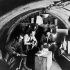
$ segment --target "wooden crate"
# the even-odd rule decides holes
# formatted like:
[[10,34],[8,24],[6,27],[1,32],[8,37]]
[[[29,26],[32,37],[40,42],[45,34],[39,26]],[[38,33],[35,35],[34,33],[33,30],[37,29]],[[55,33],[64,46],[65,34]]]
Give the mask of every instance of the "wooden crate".
[[43,55],[43,53],[39,54],[37,53],[35,57],[35,70],[49,70],[52,64],[52,52],[50,51],[45,52]]

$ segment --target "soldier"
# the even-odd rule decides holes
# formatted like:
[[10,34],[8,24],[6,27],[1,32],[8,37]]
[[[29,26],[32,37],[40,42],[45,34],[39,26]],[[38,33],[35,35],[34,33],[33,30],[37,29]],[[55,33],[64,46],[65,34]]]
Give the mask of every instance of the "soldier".
[[22,56],[20,55],[24,53],[23,59],[22,63],[23,61],[23,65],[22,70],[26,69],[24,70],[30,70],[26,65],[26,56],[23,50],[22,45],[23,36],[21,35],[9,43],[6,47],[7,52],[8,50],[9,56],[11,55]]
[[[9,57],[10,56],[15,55],[19,55],[17,54],[22,53],[22,40],[23,38],[20,34],[20,37],[18,37],[11,41],[7,43],[7,46],[5,47],[7,52],[8,52],[5,58],[6,61],[6,63]],[[19,52],[16,50],[19,49]]]

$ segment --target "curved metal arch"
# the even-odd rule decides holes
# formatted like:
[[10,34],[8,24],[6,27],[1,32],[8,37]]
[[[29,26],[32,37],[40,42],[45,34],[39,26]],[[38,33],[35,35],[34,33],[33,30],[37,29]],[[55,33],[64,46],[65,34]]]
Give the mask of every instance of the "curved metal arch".
[[[30,4],[27,5],[27,6],[24,7],[20,7],[20,10],[18,9],[18,10],[16,10],[16,11],[22,11],[18,15],[15,13],[15,17],[13,12],[15,12],[15,11],[13,11],[10,13],[0,18],[0,21],[1,21],[0,26],[2,24],[2,27],[5,23],[9,22],[14,17],[14,18],[23,13],[27,12],[27,10],[30,10],[30,8],[29,7],[31,7],[33,4],[30,3]],[[48,10],[48,13],[54,16],[59,19],[63,22],[63,24],[68,28],[70,27],[69,22],[68,21],[65,21],[65,19],[63,17],[61,17],[62,16],[54,12],[55,11],[55,9],[53,9],[54,11],[51,10]],[[49,4],[46,5],[46,3],[44,1],[42,6],[34,7],[35,10],[37,8],[38,9],[38,8],[45,8],[50,5]],[[11,26],[15,28],[16,27],[17,23]],[[25,12],[23,12],[23,10],[25,9]],[[10,17],[11,19],[9,19],[8,21],[7,20]],[[38,3],[41,3],[41,2],[36,3],[38,5]],[[66,15],[62,14],[67,17]],[[12,32],[13,28],[11,29]],[[9,36],[10,36],[10,33],[9,33]],[[59,13],[58,11],[56,11],[57,12]],[[28,7],[29,9],[27,9]],[[33,8],[31,8],[32,10]],[[8,18],[6,18],[8,16]],[[1,26],[0,28],[2,28]],[[4,23],[4,24],[1,23]],[[26,9],[25,8],[26,7]],[[9,16],[9,15],[11,15]],[[52,3],[51,3],[52,4]],[[30,5],[31,4],[31,5]],[[30,5],[30,6],[29,5]],[[29,7],[28,6],[29,6]],[[52,7],[51,7],[52,8]],[[17,16],[16,15],[17,15]],[[20,18],[21,19],[21,18]],[[3,19],[4,19],[4,20]],[[67,19],[66,19],[67,20]],[[3,21],[2,20],[3,20]],[[6,21],[6,22],[5,21]]]

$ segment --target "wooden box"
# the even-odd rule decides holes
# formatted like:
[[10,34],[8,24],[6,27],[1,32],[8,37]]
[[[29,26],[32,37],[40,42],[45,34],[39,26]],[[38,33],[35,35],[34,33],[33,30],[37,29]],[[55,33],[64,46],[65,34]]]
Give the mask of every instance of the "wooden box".
[[52,52],[50,51],[46,51],[48,52],[37,53],[35,57],[35,70],[49,70],[52,64]]

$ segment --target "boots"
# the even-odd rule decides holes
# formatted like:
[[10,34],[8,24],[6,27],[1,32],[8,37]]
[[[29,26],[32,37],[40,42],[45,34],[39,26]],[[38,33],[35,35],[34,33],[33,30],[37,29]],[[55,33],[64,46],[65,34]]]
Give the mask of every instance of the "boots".
[[23,62],[23,66],[22,70],[33,70],[29,68],[26,66],[26,57],[25,55]]

